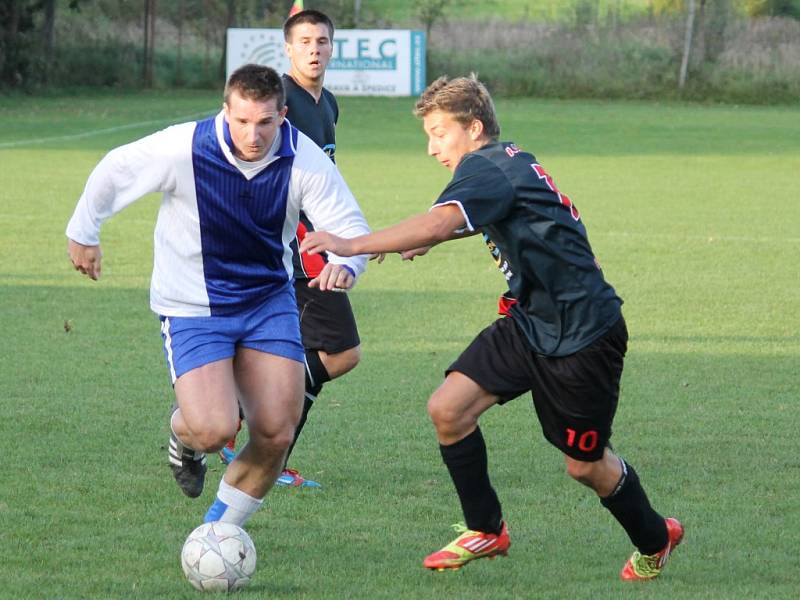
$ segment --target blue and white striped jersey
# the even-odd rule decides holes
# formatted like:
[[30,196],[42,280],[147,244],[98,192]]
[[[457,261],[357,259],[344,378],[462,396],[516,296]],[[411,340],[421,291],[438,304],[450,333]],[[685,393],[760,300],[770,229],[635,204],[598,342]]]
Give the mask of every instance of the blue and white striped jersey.
[[[100,228],[104,221],[147,193],[163,193],[154,235],[154,267],[151,281],[150,304],[153,311],[164,316],[203,316],[233,312],[258,300],[293,278],[290,241],[294,238],[301,208],[318,228],[346,238],[369,233],[366,219],[334,164],[315,143],[285,120],[267,158],[256,165],[235,159],[222,112],[215,117],[173,126],[109,152],[92,172],[65,233],[70,239],[85,245],[98,245]],[[348,265],[357,275],[365,270],[367,256],[346,258],[328,254],[329,262]]]

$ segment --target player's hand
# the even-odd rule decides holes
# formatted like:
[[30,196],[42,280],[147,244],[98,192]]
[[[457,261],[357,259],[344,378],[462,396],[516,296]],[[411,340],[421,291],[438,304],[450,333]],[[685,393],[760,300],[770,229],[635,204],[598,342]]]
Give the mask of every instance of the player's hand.
[[68,243],[68,251],[69,257],[75,269],[88,276],[93,280],[99,279],[101,272],[101,263],[102,253],[99,245],[84,245],[70,239]]
[[307,233],[300,246],[300,251],[310,254],[318,254],[325,251],[329,251],[340,256],[351,256],[354,254],[350,249],[350,240],[322,231],[313,231]]
[[375,253],[377,254],[372,254],[368,257],[370,261],[376,260],[378,264],[381,264],[384,260],[386,256],[386,253]]
[[423,247],[417,248],[401,252],[400,255],[403,260],[408,260],[412,261],[416,257],[425,255],[433,246],[425,246]]
[[318,288],[322,291],[343,291],[352,288],[355,282],[355,278],[351,272],[345,267],[339,264],[327,263],[319,275],[308,283],[309,287]]

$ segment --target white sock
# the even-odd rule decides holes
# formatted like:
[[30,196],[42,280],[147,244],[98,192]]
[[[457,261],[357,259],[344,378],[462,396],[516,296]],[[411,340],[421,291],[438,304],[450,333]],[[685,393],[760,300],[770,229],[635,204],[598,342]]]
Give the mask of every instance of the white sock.
[[217,520],[232,523],[242,528],[247,521],[260,507],[264,499],[257,499],[236,488],[225,482],[224,477],[220,482],[217,495],[217,499],[227,507]]

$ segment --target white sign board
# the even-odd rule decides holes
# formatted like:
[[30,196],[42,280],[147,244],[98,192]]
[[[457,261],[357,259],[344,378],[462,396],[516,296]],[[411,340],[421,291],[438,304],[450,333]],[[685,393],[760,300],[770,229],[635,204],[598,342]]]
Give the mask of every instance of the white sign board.
[[[351,29],[336,31],[333,42],[333,55],[326,71],[325,86],[337,95],[396,96],[418,96],[425,88],[426,45],[424,32],[407,30],[369,30]],[[232,28],[227,30],[227,77],[239,66],[250,63],[267,65],[282,73],[289,72],[289,61],[285,54],[283,33],[281,29],[240,29]]]

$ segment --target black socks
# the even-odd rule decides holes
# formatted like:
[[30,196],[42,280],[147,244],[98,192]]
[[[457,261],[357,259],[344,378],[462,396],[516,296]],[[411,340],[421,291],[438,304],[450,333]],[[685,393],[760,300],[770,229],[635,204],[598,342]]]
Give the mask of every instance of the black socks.
[[[468,529],[489,533],[499,534],[502,526],[502,512],[500,503],[489,479],[487,451],[479,426],[471,434],[452,445],[440,445],[440,452],[457,491]],[[623,473],[617,486],[610,496],[599,499],[625,530],[634,546],[643,554],[652,555],[662,550],[669,543],[665,519],[653,509],[634,469],[622,460]]]
[[634,546],[643,554],[651,555],[657,553],[667,545],[668,539],[666,524],[664,518],[653,509],[634,469],[620,459],[623,469],[623,474],[615,490],[610,496],[600,499],[601,504],[608,509],[625,530]]
[[488,533],[499,534],[502,526],[502,515],[501,506],[494,490],[491,486],[488,474],[488,463],[486,447],[480,428],[476,427],[474,431],[466,437],[452,445],[440,445],[440,452],[454,484],[460,500],[467,527],[472,530]]
[[296,427],[293,440],[291,445],[288,449],[284,465],[284,469],[287,467],[289,458],[305,424],[310,410],[314,402],[311,398],[310,394],[307,391],[304,396],[304,405],[300,420]]
[[325,382],[330,381],[330,376],[316,350],[307,349],[305,352],[305,391],[315,397],[319,394]]
[[300,420],[295,430],[293,442],[288,450],[284,467],[288,464],[288,460],[307,420],[308,414],[317,396],[320,392],[325,382],[330,381],[330,376],[316,350],[307,349],[305,360],[305,385],[304,404]]

